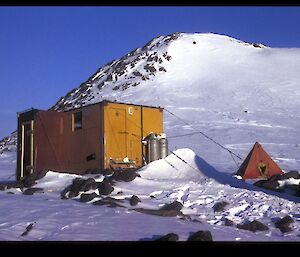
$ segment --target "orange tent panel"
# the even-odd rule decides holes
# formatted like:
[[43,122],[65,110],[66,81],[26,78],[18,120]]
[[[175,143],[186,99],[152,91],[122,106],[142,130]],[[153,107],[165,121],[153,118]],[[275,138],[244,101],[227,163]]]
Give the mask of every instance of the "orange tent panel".
[[236,174],[242,176],[243,179],[268,178],[274,175],[281,174],[283,173],[282,169],[274,162],[268,154],[258,142],[256,142],[246,158],[240,167]]

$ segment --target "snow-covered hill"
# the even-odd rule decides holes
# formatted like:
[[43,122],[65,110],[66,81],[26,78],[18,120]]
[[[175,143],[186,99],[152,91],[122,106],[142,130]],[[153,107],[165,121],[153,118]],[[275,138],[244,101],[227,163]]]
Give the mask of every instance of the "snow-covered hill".
[[[7,214],[0,217],[0,239],[9,240],[130,240],[151,239],[153,235],[160,235],[172,232],[178,233],[180,240],[185,240],[191,232],[199,230],[210,230],[215,240],[270,241],[298,241],[299,215],[299,198],[279,195],[273,192],[266,192],[251,185],[246,185],[230,176],[237,170],[242,161],[232,156],[226,151],[197,132],[201,131],[244,159],[255,142],[259,141],[276,162],[285,170],[300,170],[300,146],[299,142],[300,116],[299,112],[300,104],[300,49],[271,48],[260,44],[248,43],[225,36],[209,33],[199,34],[176,33],[171,35],[157,37],[142,48],[138,48],[122,58],[102,67],[79,87],[72,90],[55,104],[52,109],[63,110],[104,100],[115,100],[137,104],[158,105],[164,107],[164,125],[171,149],[187,161],[188,165],[171,155],[165,160],[152,163],[140,171],[141,177],[129,183],[121,182],[116,183],[117,191],[121,193],[112,197],[125,199],[136,193],[142,200],[141,207],[157,208],[164,204],[176,200],[184,204],[183,212],[201,223],[167,217],[158,217],[136,212],[127,208],[108,208],[104,206],[95,206],[72,200],[60,200],[59,192],[76,176],[50,172],[35,186],[44,188],[44,193],[31,196],[21,194],[20,190],[10,188],[11,195],[0,191],[1,205]],[[5,150],[9,148],[7,142],[14,142],[15,135],[0,143],[0,150],[5,149],[0,156],[0,180],[10,180],[15,168],[15,152]],[[226,217],[238,224],[245,220],[259,220],[270,227],[269,231],[255,233],[223,225]],[[274,221],[288,214],[295,220],[293,232],[281,233],[274,225]],[[229,203],[225,210],[219,213],[212,212],[212,208],[218,201],[225,201]],[[27,237],[19,237],[30,222],[36,222],[35,227]],[[20,213],[15,210],[21,206],[24,211]],[[24,201],[25,197],[31,201]]]
[[133,103],[162,106],[169,110],[192,125],[195,130],[173,117],[166,111],[164,116],[166,133],[170,140],[171,149],[188,147],[224,172],[232,173],[236,171],[237,167],[228,153],[198,134],[179,137],[199,130],[207,134],[226,147],[244,157],[251,148],[255,141],[260,141],[266,149],[284,169],[297,169],[300,163],[299,158],[300,152],[298,134],[300,124],[299,120],[300,116],[298,111],[300,104],[300,49],[283,49],[267,47],[261,44],[248,43],[225,36],[210,33],[198,34],[177,33],[167,36],[161,36],[152,40],[142,48],[138,48],[122,58],[102,67],[78,88],[74,89],[54,105],[52,109],[65,109],[96,102],[106,99]]

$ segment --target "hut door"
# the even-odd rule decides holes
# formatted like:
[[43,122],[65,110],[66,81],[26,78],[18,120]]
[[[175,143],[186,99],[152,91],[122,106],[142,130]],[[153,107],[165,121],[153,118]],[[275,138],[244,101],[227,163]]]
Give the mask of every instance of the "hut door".
[[34,155],[33,146],[33,119],[32,121],[26,122],[22,124],[22,143],[21,162],[21,177],[23,177],[32,173],[33,171],[33,162],[34,158],[33,153]]
[[126,116],[126,109],[115,108],[111,108],[109,111],[109,121],[107,143],[107,154],[110,159],[116,163],[120,163],[123,162],[124,158],[127,157],[127,139]]

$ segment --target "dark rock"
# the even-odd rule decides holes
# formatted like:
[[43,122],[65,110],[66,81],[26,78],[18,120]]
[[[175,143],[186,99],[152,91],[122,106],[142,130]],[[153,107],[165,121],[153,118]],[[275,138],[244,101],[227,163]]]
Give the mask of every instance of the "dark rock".
[[24,181],[20,180],[18,181],[10,182],[5,185],[7,185],[7,189],[16,188],[20,188],[22,191],[24,187],[23,182]]
[[158,210],[169,211],[170,211],[170,210],[179,212],[183,207],[183,206],[180,202],[176,201],[173,202],[169,204],[166,204]]
[[274,181],[266,181],[263,185],[264,188],[271,190],[276,190],[277,188],[278,186],[279,188],[279,184],[277,180],[272,180]]
[[30,188],[26,189],[23,193],[25,195],[33,195],[33,194],[38,192],[39,193],[44,193],[43,190],[45,189],[41,188]]
[[225,201],[223,201],[215,203],[213,207],[212,207],[215,213],[216,212],[220,212],[224,210],[226,205],[230,204],[229,203]]
[[165,59],[168,61],[170,61],[172,57],[168,55],[164,57],[166,58]]
[[177,234],[173,233],[169,233],[155,240],[158,241],[178,241],[179,237]]
[[91,189],[95,190],[97,188],[97,184],[95,180],[92,178],[88,178],[87,181],[86,179],[82,185],[82,191],[86,192],[87,191],[91,190]]
[[190,236],[189,237],[187,240],[188,241],[213,241],[213,239],[210,231],[199,231],[195,233],[194,233]]
[[259,44],[255,43],[252,43],[253,46],[257,48],[262,48]]
[[299,184],[294,195],[298,197],[300,197],[300,186]]
[[278,181],[280,179],[282,175],[281,174],[277,174],[275,175],[274,175],[270,177],[266,180],[264,181]]
[[96,197],[98,197],[98,194],[94,193],[89,194],[87,193],[83,193],[82,195],[81,193],[80,200],[82,202],[88,202],[92,200]]
[[270,190],[276,191],[278,190],[277,187],[279,187],[279,183],[277,179],[273,178],[270,178],[270,180],[261,180],[254,183],[254,185],[260,187]]
[[142,213],[151,215],[155,215],[165,217],[170,217],[183,216],[182,212],[181,211],[173,210],[164,210],[158,209],[160,210],[150,209],[138,208],[133,210]]
[[196,44],[195,40],[194,42],[193,40],[193,44]]
[[283,180],[287,179],[292,178],[298,179],[299,178],[299,174],[298,171],[292,171],[282,174],[278,180]]
[[106,197],[106,198],[101,199],[97,201],[93,202],[93,205],[107,205],[109,207],[125,207],[120,204],[120,203],[124,202],[123,201],[119,199],[115,199],[110,197]]
[[71,187],[71,185],[68,186],[61,191],[60,193],[61,199],[67,199],[68,197],[67,198],[66,193],[68,193],[70,191]]
[[42,178],[46,175],[48,171],[36,171],[38,172],[33,172],[33,173],[22,178],[18,181],[19,184],[15,186],[17,187],[24,188],[22,187],[27,187],[27,188],[31,187],[36,184],[36,180],[38,180]]
[[138,169],[127,169],[129,170],[115,171],[113,174],[110,179],[113,180],[120,181],[129,182],[133,180],[137,177],[136,170]]
[[227,218],[225,218],[224,221],[224,225],[227,226],[233,226],[234,225],[233,221]]
[[142,75],[139,71],[135,71],[134,70],[133,75],[141,77]]
[[114,189],[112,185],[111,185],[107,179],[104,179],[103,181],[98,184],[98,190],[100,195],[109,195]]
[[38,180],[42,178],[46,176],[44,175],[46,175],[48,171],[46,170],[44,171],[35,172],[32,174],[35,174],[35,178],[33,179]]
[[288,215],[287,214],[284,218],[280,219],[276,222],[275,221],[275,226],[278,228],[288,227],[290,224],[294,223],[294,221],[292,217]]
[[148,64],[147,63],[144,67],[144,69],[148,72],[156,72],[156,68]]
[[109,74],[106,79],[106,81],[112,81],[113,79],[113,78],[112,74]]
[[165,217],[171,217],[180,216],[184,216],[181,211],[181,210],[183,206],[180,202],[175,201],[169,204],[165,204],[164,206],[157,210],[155,209],[147,209],[141,208],[133,209],[136,211],[147,214],[160,216]]
[[22,236],[26,236],[29,232],[31,229],[32,231],[33,225],[36,223],[34,222],[32,223],[31,223],[27,226],[25,230],[21,235]]
[[247,230],[254,232],[259,231],[266,231],[270,229],[267,226],[260,222],[256,220],[254,220],[254,221],[242,224],[238,224],[237,227],[237,228]]
[[0,191],[3,191],[7,189],[7,185],[5,184],[0,184]]
[[291,231],[294,230],[290,227],[288,226],[284,226],[279,228],[282,233],[286,233]]
[[297,191],[299,187],[299,185],[291,184],[286,184],[285,186],[284,184],[284,189],[289,189],[293,191]]
[[70,191],[78,192],[83,191],[84,187],[85,180],[81,178],[75,178],[72,182],[72,183]]
[[141,202],[140,198],[135,195],[133,195],[130,199],[130,205],[133,206],[134,206],[138,204],[138,202]]
[[154,195],[150,195],[150,198],[155,198],[155,196]]
[[113,87],[112,91],[113,89],[115,91],[120,89],[121,85],[120,85]]
[[71,190],[70,192],[69,190],[68,198],[73,198],[78,196],[79,195],[79,191]]
[[21,179],[20,182],[20,184],[21,182],[23,187],[27,187],[27,188],[31,187],[36,184],[35,180],[35,176],[34,176],[28,175],[30,176],[27,176]]
[[263,185],[265,181],[266,180],[258,180],[260,181],[256,181],[256,182],[252,184],[255,186],[259,187],[263,187]]

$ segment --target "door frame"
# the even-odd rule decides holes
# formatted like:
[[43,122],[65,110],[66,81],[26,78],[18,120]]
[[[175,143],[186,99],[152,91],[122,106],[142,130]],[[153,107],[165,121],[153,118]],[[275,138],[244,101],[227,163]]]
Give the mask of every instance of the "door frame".
[[[34,121],[32,120],[24,122],[21,123],[21,164],[20,162],[21,167],[20,172],[20,178],[24,177],[24,159],[25,147],[24,142],[25,144],[25,137],[24,139],[25,133],[25,125],[31,124],[30,125],[30,129],[31,133],[30,138],[30,165],[32,168],[30,172],[31,175],[33,173],[34,165],[34,135],[33,131],[34,125]],[[26,167],[25,168],[26,170]]]

